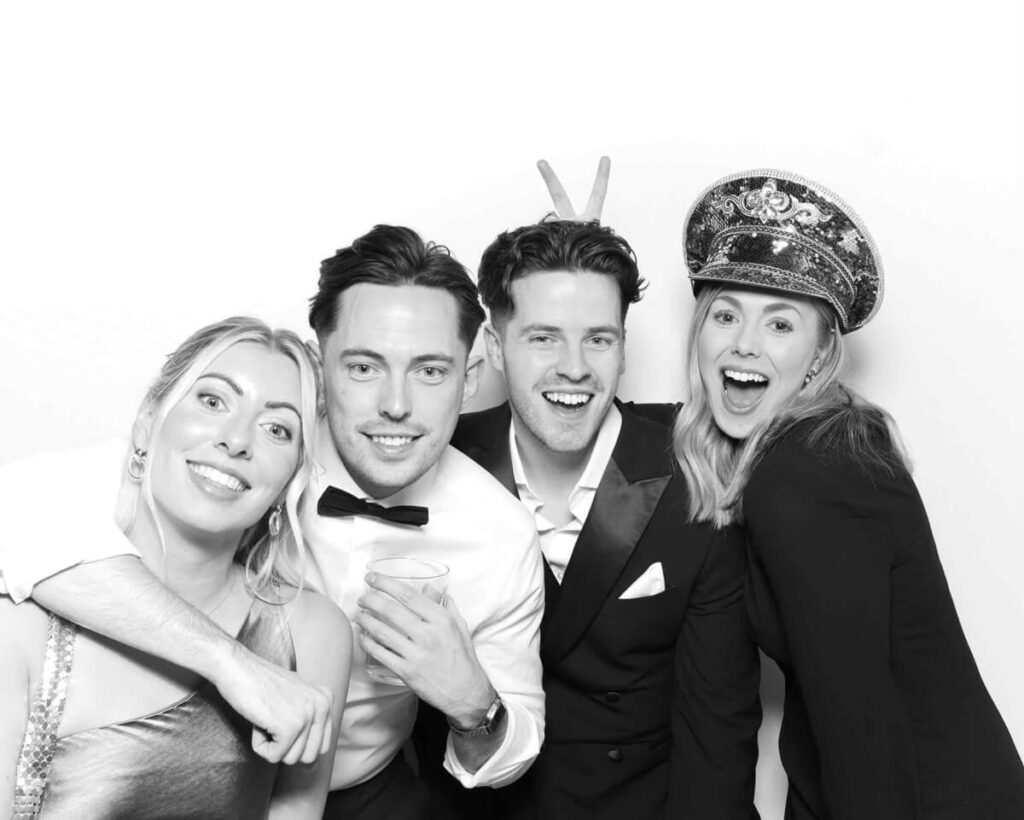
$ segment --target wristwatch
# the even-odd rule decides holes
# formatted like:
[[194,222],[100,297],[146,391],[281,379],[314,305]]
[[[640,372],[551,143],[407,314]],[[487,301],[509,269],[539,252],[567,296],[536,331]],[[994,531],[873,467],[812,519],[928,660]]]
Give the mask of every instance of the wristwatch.
[[477,737],[490,735],[494,732],[506,713],[506,708],[499,695],[496,694],[494,699],[489,706],[481,722],[477,725],[468,729],[462,729],[454,725],[449,717],[448,722],[449,727],[454,734],[461,737]]

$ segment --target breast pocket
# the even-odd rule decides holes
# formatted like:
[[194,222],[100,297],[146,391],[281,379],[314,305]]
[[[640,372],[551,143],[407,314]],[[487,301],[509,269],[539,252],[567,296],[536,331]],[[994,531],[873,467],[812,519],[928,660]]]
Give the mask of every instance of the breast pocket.
[[681,596],[675,587],[668,587],[663,591],[654,595],[628,599],[614,598],[608,600],[600,613],[609,617],[639,617],[645,615],[657,616],[669,613],[679,606]]

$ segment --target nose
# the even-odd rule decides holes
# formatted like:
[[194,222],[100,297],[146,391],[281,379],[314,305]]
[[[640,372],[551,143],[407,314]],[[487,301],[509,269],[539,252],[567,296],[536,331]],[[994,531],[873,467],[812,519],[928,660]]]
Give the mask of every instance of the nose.
[[759,334],[759,329],[755,322],[744,322],[737,331],[734,341],[733,351],[738,355],[755,357],[759,355],[761,351],[761,342]]
[[245,418],[237,415],[231,418],[226,419],[220,431],[220,440],[216,446],[232,457],[248,459],[252,457],[252,431],[253,425]]
[[386,380],[380,397],[379,414],[392,420],[403,420],[411,414],[411,401],[407,385],[404,376],[400,374],[394,374]]
[[590,373],[591,369],[587,360],[582,344],[566,343],[561,349],[557,365],[558,375],[575,382],[585,379]]

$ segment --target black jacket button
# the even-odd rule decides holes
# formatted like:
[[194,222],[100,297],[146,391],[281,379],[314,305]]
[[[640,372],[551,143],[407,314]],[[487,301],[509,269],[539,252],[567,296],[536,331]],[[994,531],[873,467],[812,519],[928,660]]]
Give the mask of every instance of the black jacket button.
[[611,749],[608,753],[608,758],[612,761],[617,763],[622,761],[623,757],[622,752],[618,749]]
[[618,703],[621,698],[621,693],[616,691],[605,692],[605,698],[606,702],[611,704]]

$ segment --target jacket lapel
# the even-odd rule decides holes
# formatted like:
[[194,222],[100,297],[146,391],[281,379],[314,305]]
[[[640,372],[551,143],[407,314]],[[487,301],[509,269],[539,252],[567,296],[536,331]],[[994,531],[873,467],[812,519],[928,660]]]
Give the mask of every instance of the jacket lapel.
[[619,405],[623,427],[596,493],[592,507],[575,546],[553,606],[549,597],[545,632],[542,638],[542,658],[545,663],[557,662],[580,639],[618,581],[672,476],[673,466],[668,428],[635,415],[626,407]]
[[462,416],[452,440],[452,444],[483,467],[514,495],[518,498],[518,493],[514,478],[509,443],[509,430],[511,423],[511,414],[508,402],[487,410]]

